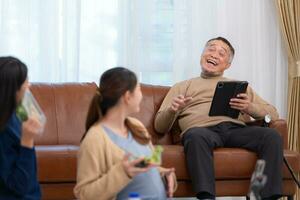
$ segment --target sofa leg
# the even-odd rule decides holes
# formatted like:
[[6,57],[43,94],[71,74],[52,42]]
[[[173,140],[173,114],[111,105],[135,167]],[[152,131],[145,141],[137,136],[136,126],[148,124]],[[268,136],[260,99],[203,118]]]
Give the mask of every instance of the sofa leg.
[[287,200],[293,200],[293,198],[294,200],[293,195],[289,195],[288,197],[287,195]]

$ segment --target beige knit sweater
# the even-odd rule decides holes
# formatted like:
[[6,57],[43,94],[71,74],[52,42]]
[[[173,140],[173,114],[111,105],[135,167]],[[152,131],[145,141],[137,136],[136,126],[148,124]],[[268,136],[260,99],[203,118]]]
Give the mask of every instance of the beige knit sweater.
[[[238,119],[233,119],[229,117],[223,116],[213,116],[211,117],[208,115],[217,82],[220,81],[231,81],[231,80],[222,76],[210,77],[206,77],[202,75],[201,76],[188,80],[175,84],[170,90],[166,96],[156,116],[155,121],[155,130],[161,133],[166,133],[170,128],[170,127],[176,119],[182,132],[181,136],[188,128],[197,127],[205,127],[215,125],[219,123],[227,121],[236,123],[240,124],[244,124],[245,121],[249,120],[249,116],[245,114],[240,114]],[[278,119],[278,114],[275,108],[260,97],[256,94],[250,86],[248,86],[246,94],[247,93],[252,103],[254,103],[256,108],[250,116],[254,118],[260,118],[264,116],[258,116],[256,112],[262,109],[264,109],[267,113],[271,115],[272,119]],[[172,99],[178,95],[181,94],[187,97],[192,97],[192,99],[183,109],[176,112],[172,111],[171,108]]]
[[[82,200],[108,200],[115,199],[117,193],[121,191],[131,180],[126,173],[122,165],[122,160],[125,152],[112,142],[105,132],[99,122],[98,122],[90,128],[80,146],[78,154],[77,175],[77,183],[74,189],[74,193],[76,197]],[[145,130],[146,130],[141,122],[133,118],[127,118],[129,123],[140,127]],[[162,176],[163,176],[162,170],[164,168],[159,168]],[[143,133],[148,134],[147,131]],[[175,183],[175,190],[177,186]]]

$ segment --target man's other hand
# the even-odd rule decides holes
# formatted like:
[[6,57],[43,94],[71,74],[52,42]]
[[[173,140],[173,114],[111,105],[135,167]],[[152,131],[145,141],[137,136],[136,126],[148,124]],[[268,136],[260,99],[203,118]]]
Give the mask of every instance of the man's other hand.
[[175,112],[176,112],[181,109],[185,107],[187,103],[191,101],[192,99],[192,97],[186,97],[182,95],[177,95],[179,96],[174,97],[172,101],[171,109]]
[[251,110],[253,106],[247,94],[245,93],[242,93],[238,94],[236,98],[231,98],[231,99],[229,103],[231,107],[231,108],[239,110],[244,113],[249,114],[250,114]]

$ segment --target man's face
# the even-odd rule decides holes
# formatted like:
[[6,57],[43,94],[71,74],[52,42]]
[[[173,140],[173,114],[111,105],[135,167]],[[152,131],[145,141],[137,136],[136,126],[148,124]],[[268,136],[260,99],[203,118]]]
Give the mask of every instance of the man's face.
[[202,54],[200,62],[201,68],[202,66],[202,71],[208,74],[216,75],[222,73],[230,66],[231,62],[230,57],[231,55],[229,47],[227,44],[220,40],[214,40],[207,43],[207,44]]

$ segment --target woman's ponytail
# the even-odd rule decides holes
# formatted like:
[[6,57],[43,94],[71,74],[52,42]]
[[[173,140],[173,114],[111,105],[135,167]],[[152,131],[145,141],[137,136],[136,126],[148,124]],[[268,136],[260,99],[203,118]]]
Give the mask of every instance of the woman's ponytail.
[[86,134],[89,129],[94,123],[102,118],[102,112],[100,106],[103,99],[103,98],[98,88],[90,104],[89,108],[85,125],[85,132],[81,139],[81,141],[83,140]]

